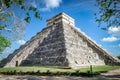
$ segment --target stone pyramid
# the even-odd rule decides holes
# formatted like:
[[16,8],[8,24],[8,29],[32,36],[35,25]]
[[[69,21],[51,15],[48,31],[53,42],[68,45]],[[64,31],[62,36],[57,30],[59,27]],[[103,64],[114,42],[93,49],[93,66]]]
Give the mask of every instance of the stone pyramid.
[[47,21],[47,27],[42,30],[41,32],[37,33],[37,35],[33,37],[27,42],[18,49],[16,50],[6,58],[2,60],[0,66],[3,67],[15,67],[15,66],[17,62],[19,66],[67,66],[73,68],[77,68],[92,65],[120,65],[120,61],[116,58],[111,55],[106,51],[100,47],[94,42],[79,30],[75,27],[74,23],[74,19],[64,13],[61,13],[57,15],[48,20]]

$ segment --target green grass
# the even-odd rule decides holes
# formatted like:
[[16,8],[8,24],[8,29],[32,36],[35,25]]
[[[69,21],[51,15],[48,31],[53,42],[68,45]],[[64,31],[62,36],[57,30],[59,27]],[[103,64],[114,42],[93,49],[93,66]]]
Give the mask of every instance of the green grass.
[[[93,66],[93,72],[97,72],[108,71],[118,69],[120,69],[120,66],[110,66],[106,65],[104,66]],[[88,67],[86,68],[81,68],[80,70],[81,72],[85,72],[91,69]]]
[[[89,70],[90,72],[90,68],[89,67],[83,68],[82,68],[75,70],[68,68],[53,67],[14,67],[10,68],[0,68],[0,73],[4,73],[13,72],[15,71],[15,73],[19,72],[17,73],[21,72],[25,73],[30,72],[30,73],[34,72],[35,75],[38,71],[42,74],[43,72],[44,74],[49,73],[55,73],[60,75],[63,74],[61,75],[65,74],[69,74],[67,75],[72,74],[73,74],[77,75],[75,74],[79,75],[79,70],[81,74],[84,73],[87,75],[90,74]],[[120,69],[120,66],[93,66],[92,70],[93,68],[93,73],[99,73],[106,72],[111,70]]]
[[9,68],[0,68],[0,72],[6,72],[10,71],[8,72],[16,70],[18,73],[19,71],[26,72],[33,72],[31,71],[36,72],[39,70],[41,72],[46,72],[48,70],[51,72],[58,72],[56,71],[65,72],[74,72],[76,70],[69,69],[65,69],[54,67],[13,67]]

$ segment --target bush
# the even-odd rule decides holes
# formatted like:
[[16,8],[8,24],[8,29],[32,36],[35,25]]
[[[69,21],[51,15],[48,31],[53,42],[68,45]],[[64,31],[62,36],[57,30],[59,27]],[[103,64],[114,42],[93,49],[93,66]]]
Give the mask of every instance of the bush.
[[57,75],[61,75],[62,73],[59,71],[58,70],[55,74]]
[[13,75],[18,73],[17,72],[15,69],[13,72]]
[[46,74],[51,74],[50,70],[48,70],[47,69]]
[[98,71],[101,73],[105,73],[109,71],[107,71]]
[[116,56],[118,57],[119,60],[120,58],[120,56]]
[[71,72],[63,72],[63,75],[71,75]]
[[39,70],[35,73],[40,74],[40,70]]
[[75,73],[77,75],[81,74],[80,73],[80,70],[76,70]]
[[100,75],[100,72],[95,72],[94,71],[93,76]]
[[73,76],[79,76],[81,74],[80,71],[81,70],[77,70],[74,72],[70,74]]
[[93,74],[90,70],[89,70],[86,72],[89,77],[94,75]]

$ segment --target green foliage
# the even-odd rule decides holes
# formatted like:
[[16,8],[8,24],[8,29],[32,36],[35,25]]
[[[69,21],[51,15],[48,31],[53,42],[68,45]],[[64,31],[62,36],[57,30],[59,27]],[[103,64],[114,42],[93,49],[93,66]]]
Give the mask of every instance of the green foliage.
[[30,19],[31,19],[29,16],[24,19],[27,23],[30,23]]
[[90,69],[89,71],[88,69],[87,74],[91,74]]
[[9,47],[11,43],[10,42],[9,40],[1,35],[0,36],[0,53],[7,47]]
[[54,74],[61,75],[63,74],[59,71],[58,71]]
[[4,26],[0,26],[0,30],[3,30],[4,28]]
[[[31,18],[32,16],[38,19],[41,19],[41,17],[38,9],[32,5],[31,6],[31,2],[26,2],[26,0],[0,0],[0,54],[5,48],[10,46],[10,42],[15,40],[20,39],[23,37],[25,32],[23,31],[25,31],[26,23],[30,23],[31,22]],[[18,11],[20,12],[18,13],[22,12],[22,15],[17,13],[19,12]],[[32,14],[29,13],[32,11]],[[4,41],[1,40],[5,39],[4,40]],[[35,15],[32,15],[33,14]],[[7,35],[4,35],[5,34]]]
[[40,70],[39,70],[35,73],[40,74]]
[[120,56],[116,56],[118,57],[119,60],[120,58]]
[[3,0],[6,7],[9,8],[12,3],[12,1],[10,0]]
[[34,16],[39,19],[41,19],[39,12],[35,12]]
[[[24,10],[26,14],[26,17],[24,19],[26,22],[30,22],[28,20],[25,19],[28,19],[28,17],[30,18],[31,16],[30,15],[28,16],[27,13],[30,13],[30,11],[33,11],[35,16],[34,17],[40,19],[41,17],[40,14],[37,8],[29,4],[29,6],[26,6],[26,4],[25,4],[25,0],[2,0],[3,3],[2,4],[6,5],[4,7],[7,7],[9,9],[12,8],[12,6],[16,6],[21,9]],[[8,15],[5,14],[9,14],[9,11],[7,13],[4,13],[1,17],[3,17],[4,16],[4,18],[8,18]],[[14,16],[14,15],[9,15],[9,16]],[[14,11],[12,11],[15,14],[15,12]],[[4,11],[4,10],[1,10]],[[11,6],[11,5],[13,5]],[[0,19],[1,20],[1,19]]]
[[[97,23],[98,21],[99,27],[101,26],[103,30],[107,30],[108,28],[109,27],[114,26],[118,26],[116,27],[120,26],[120,9],[119,4],[120,6],[120,0],[96,0],[97,3],[96,4],[97,7],[99,7],[99,9],[98,13],[95,13],[96,19],[95,17],[96,21]],[[105,24],[108,26],[103,27],[100,25]]]
[[80,75],[80,70],[76,70],[74,74],[76,75]]
[[120,66],[93,66],[93,70],[92,74],[89,67],[87,68],[81,68],[77,70],[70,69],[66,69],[54,67],[16,67],[12,68],[14,67],[10,68],[0,68],[0,73],[4,74],[8,74],[11,75],[15,74],[26,75],[24,74],[31,75],[51,75],[49,76],[55,75],[59,76],[63,75],[68,76],[86,76],[90,77],[93,76],[100,75],[100,73],[104,73],[111,70],[120,69]]
[[33,7],[35,6],[31,6],[30,5],[29,10],[36,11],[37,11],[37,8]]
[[46,74],[51,74],[50,70],[48,70],[47,69]]

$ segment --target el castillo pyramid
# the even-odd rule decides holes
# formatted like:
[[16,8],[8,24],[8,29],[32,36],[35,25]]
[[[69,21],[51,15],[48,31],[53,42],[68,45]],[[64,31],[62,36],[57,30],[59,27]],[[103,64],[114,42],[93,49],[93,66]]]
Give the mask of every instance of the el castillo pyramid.
[[114,57],[98,45],[92,40],[88,37],[81,31],[76,28],[74,23],[74,19],[64,13],[61,13],[57,15],[48,20],[47,21],[47,27],[46,27],[40,32],[36,34],[37,35],[33,37],[18,49],[16,50],[6,58],[2,60],[0,66],[3,67],[15,67],[16,63],[17,62],[19,66],[67,66],[73,68],[77,68],[92,65],[120,65],[120,61],[115,57]]

